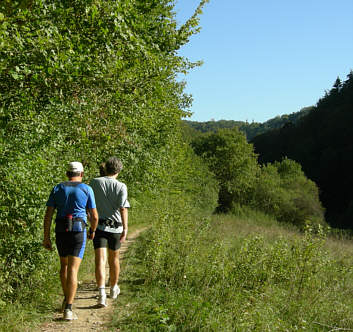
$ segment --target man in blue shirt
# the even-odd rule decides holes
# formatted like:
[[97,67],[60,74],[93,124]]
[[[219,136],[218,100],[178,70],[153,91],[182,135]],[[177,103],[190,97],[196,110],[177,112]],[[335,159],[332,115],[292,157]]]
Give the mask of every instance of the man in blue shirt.
[[44,218],[44,236],[43,245],[47,250],[52,250],[52,245],[50,237],[50,230],[54,211],[57,210],[55,222],[56,244],[60,258],[61,267],[60,272],[61,285],[64,293],[63,310],[65,320],[78,319],[72,310],[72,305],[77,289],[77,277],[80,264],[84,253],[86,242],[87,211],[90,217],[90,222],[91,226],[89,230],[88,238],[93,240],[98,221],[98,215],[96,207],[94,194],[92,188],[82,182],[83,174],[83,165],[79,162],[70,162],[67,172],[68,181],[60,183],[53,188],[46,204],[47,208]]

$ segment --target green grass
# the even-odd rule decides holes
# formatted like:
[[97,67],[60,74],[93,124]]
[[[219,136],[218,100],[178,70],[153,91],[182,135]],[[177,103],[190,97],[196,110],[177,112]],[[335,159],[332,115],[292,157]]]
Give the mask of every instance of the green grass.
[[[40,288],[23,290],[23,296],[18,298],[17,302],[9,303],[3,307],[0,313],[0,332],[14,332],[33,331],[38,330],[40,325],[46,321],[51,321],[53,317],[53,313],[60,308],[63,297],[59,276],[59,268],[60,270],[59,258],[56,251],[53,251],[49,257],[47,269],[50,276],[47,276],[45,283],[40,286]],[[81,264],[78,277],[79,283],[94,279],[94,253],[92,243],[88,242],[86,249],[84,258]],[[37,278],[34,274],[33,278]]]
[[12,332],[33,331],[42,321],[49,320],[52,314],[52,311],[59,306],[59,292],[61,295],[61,290],[59,278],[59,259],[54,257],[55,253],[48,253],[48,264],[46,267],[46,276],[44,280],[42,275],[38,276],[34,273],[32,277],[33,279],[33,287],[18,289],[17,301],[13,302],[8,301],[0,310],[0,331]]
[[[129,234],[136,229],[151,225],[130,248],[123,261],[120,282],[122,292],[118,299],[111,327],[113,331],[118,328],[122,331],[313,331],[353,330],[353,278],[351,266],[353,266],[353,245],[349,239],[339,239],[310,232],[300,232],[290,225],[281,224],[258,212],[248,211],[240,216],[226,215],[206,216],[194,211],[181,202],[157,202],[147,208],[131,209],[129,221]],[[35,330],[44,321],[50,320],[54,311],[59,307],[62,298],[58,272],[58,259],[56,251],[49,256],[47,285],[37,289],[23,290],[24,298],[16,303],[9,303],[0,314],[0,330],[10,332]],[[94,279],[94,253],[90,242],[79,272],[79,280],[85,281]]]
[[127,259],[129,264],[123,267],[122,293],[113,322],[113,327],[125,331],[311,331],[353,330],[353,301],[352,254],[353,246],[348,240],[340,241],[311,231],[299,232],[291,226],[281,224],[259,213],[251,212],[246,216],[215,215],[207,220],[188,211],[168,206],[154,221],[151,230],[142,236],[129,253]]

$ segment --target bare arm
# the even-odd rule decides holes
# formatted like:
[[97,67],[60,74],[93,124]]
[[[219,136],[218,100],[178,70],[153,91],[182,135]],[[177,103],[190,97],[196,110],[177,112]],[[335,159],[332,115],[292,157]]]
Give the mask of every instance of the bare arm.
[[96,208],[91,208],[93,209],[88,209],[88,214],[90,222],[90,225],[92,232],[91,234],[87,234],[89,235],[89,239],[93,239],[94,237],[94,233],[96,230],[98,223],[98,213]]
[[122,220],[123,228],[123,232],[120,238],[120,242],[124,242],[126,239],[127,234],[128,230],[128,209],[126,208],[120,208],[120,212]]
[[44,220],[43,229],[44,227],[44,233],[43,246],[48,250],[52,250],[52,245],[50,237],[50,231],[51,227],[52,219],[55,209],[54,207],[48,206],[45,213]]

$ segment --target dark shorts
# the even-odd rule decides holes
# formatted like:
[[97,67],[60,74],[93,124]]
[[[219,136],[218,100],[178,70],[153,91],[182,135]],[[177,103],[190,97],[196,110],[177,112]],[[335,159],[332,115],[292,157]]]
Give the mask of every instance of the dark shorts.
[[56,244],[60,257],[74,256],[78,257],[82,259],[84,254],[86,243],[87,234],[86,236],[86,230],[80,232],[56,232]]
[[104,231],[97,229],[95,233],[95,236],[93,240],[94,247],[95,249],[102,248],[108,248],[114,251],[120,249],[121,245],[120,241],[121,233],[113,233]]

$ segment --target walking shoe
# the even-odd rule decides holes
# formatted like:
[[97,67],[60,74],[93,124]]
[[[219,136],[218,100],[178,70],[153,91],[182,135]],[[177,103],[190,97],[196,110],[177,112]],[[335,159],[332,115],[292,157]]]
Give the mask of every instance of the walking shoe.
[[106,301],[106,294],[101,294],[103,295],[99,295],[98,298],[98,306],[101,307],[105,307],[107,306]]
[[110,298],[114,299],[118,298],[117,297],[120,293],[120,289],[118,285],[113,286],[115,287],[111,287],[110,292]]
[[66,300],[64,297],[61,307],[61,312],[63,313],[66,306]]
[[65,309],[64,312],[63,319],[66,320],[73,320],[78,319],[76,314],[71,310],[69,309]]

